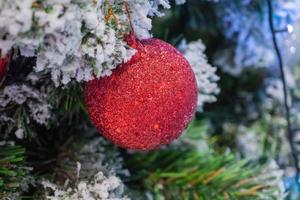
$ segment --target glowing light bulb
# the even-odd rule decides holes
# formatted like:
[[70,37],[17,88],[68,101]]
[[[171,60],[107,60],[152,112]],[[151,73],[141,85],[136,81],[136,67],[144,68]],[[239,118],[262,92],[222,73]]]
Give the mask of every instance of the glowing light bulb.
[[291,46],[290,49],[291,54],[294,54],[296,52],[296,48],[293,46]]
[[290,34],[291,33],[294,31],[294,27],[290,24],[288,24],[287,26],[287,30]]

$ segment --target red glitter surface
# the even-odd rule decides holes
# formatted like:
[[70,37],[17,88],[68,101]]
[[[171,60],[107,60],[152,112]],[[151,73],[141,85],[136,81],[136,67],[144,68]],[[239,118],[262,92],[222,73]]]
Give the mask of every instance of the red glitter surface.
[[150,150],[169,143],[180,136],[192,118],[196,110],[197,94],[197,87],[194,73],[186,59],[174,47],[169,44],[157,39],[149,39],[138,41],[131,35],[127,40],[130,45],[138,50],[138,51],[130,61],[118,67],[111,76],[90,81],[85,84],[85,97],[86,103],[91,120],[100,132],[107,138],[117,145],[124,148],[138,150]]
[[7,66],[9,62],[9,55],[7,54],[8,55],[4,58],[2,58],[1,52],[1,48],[0,51],[0,81],[1,81],[3,77]]

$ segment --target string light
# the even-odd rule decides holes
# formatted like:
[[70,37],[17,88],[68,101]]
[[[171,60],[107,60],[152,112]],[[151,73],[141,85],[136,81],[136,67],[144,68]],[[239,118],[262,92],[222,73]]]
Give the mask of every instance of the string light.
[[[271,0],[267,0],[268,8],[268,14],[269,24],[272,36],[272,39],[275,50],[278,60],[280,70],[281,80],[283,85],[284,99],[284,106],[286,111],[285,116],[287,123],[287,137],[291,150],[292,156],[294,160],[294,166],[296,170],[296,182],[298,186],[299,189],[300,187],[299,179],[300,173],[299,175],[300,170],[299,165],[299,161],[297,155],[295,146],[293,142],[294,136],[293,137],[293,132],[291,127],[290,114],[290,108],[288,104],[288,90],[285,77],[284,66],[282,57],[278,44],[276,36],[277,31],[275,30],[273,22],[273,9],[272,5]],[[287,30],[293,31],[293,27],[288,25]]]
[[294,27],[290,24],[288,24],[287,27],[287,31],[288,33],[292,33],[294,31]]

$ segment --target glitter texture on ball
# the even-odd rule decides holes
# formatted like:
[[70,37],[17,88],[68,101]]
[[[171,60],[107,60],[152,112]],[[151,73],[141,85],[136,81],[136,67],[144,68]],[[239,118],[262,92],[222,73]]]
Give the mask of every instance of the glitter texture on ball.
[[6,70],[6,68],[9,62],[9,57],[11,57],[7,54],[3,59],[1,52],[1,48],[0,51],[0,81],[1,81],[3,77]]
[[118,67],[111,76],[101,78],[90,81],[85,84],[85,96],[86,104],[91,120],[98,130],[107,138],[117,145],[126,149],[141,150],[150,150],[169,143],[180,136],[192,118],[196,110],[197,96],[197,88],[195,76],[189,64],[182,54],[169,44],[158,39],[147,39],[139,41],[131,34],[127,39],[128,44],[137,50],[137,52],[130,61]]

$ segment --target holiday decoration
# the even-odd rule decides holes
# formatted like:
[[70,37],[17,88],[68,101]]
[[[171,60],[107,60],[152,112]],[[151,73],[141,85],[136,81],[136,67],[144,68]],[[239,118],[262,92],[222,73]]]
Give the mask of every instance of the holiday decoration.
[[0,81],[1,81],[4,75],[4,73],[9,62],[9,54],[8,54],[3,58],[2,59],[1,48],[0,51]]
[[300,39],[300,0],[294,0],[172,0],[0,0],[0,75],[0,199],[99,200],[159,199],[170,200],[189,199],[248,200],[300,200],[300,72]]
[[197,98],[197,87],[194,74],[189,64],[186,60],[174,47],[169,44],[157,39],[147,39],[139,41],[131,34],[127,39],[129,45],[137,50],[137,52],[130,61],[118,67],[111,76],[94,80],[86,83],[85,88],[85,95],[86,103],[91,119],[100,132],[107,138],[111,140],[118,145],[124,148],[142,150],[149,150],[170,142],[178,137],[183,131],[193,116],[196,108]]

